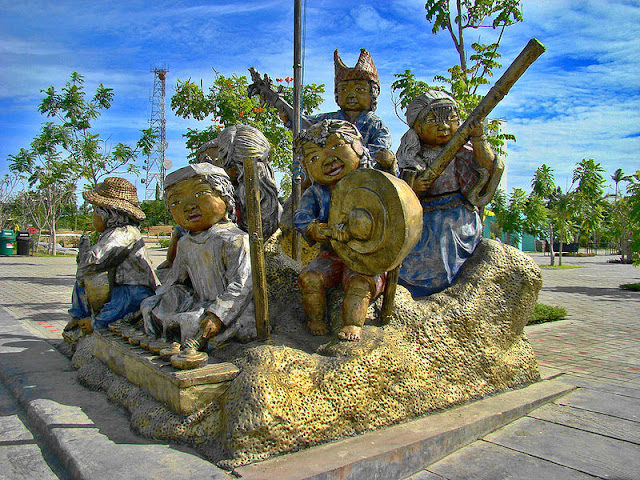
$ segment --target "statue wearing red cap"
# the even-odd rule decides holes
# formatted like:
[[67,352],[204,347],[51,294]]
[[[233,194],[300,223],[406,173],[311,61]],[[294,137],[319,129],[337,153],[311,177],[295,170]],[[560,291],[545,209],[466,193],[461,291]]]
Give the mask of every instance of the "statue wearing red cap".
[[[347,67],[340,57],[337,48],[334,52],[335,76],[335,98],[340,110],[308,117],[309,123],[316,123],[326,119],[335,119],[348,121],[356,126],[362,136],[376,167],[391,173],[396,173],[395,160],[395,155],[390,149],[392,144],[390,131],[379,117],[374,114],[377,104],[377,98],[380,92],[379,76],[370,54],[366,49],[361,49],[360,55],[356,64],[353,68]],[[283,119],[286,123],[289,119],[281,113]]]

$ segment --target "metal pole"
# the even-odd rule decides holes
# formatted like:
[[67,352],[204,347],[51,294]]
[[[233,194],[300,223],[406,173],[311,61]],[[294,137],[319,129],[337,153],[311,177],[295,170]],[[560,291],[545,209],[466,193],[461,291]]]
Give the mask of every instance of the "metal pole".
[[[301,83],[301,75],[302,71],[301,60],[301,0],[294,0],[294,57],[293,72],[294,76],[293,95],[293,122],[292,129],[294,141],[300,133]],[[301,179],[298,173],[299,169],[294,169],[292,180],[292,214],[297,209],[301,194]],[[294,225],[292,225],[292,258],[297,261],[301,259],[301,238]],[[294,165],[296,161],[301,162],[302,159],[298,158],[293,152]]]

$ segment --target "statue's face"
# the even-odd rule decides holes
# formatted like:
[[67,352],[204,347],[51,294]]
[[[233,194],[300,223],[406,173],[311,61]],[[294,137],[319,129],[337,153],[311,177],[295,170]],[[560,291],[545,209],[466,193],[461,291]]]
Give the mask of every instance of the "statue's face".
[[460,120],[458,114],[454,110],[445,121],[438,121],[434,113],[430,112],[420,119],[414,124],[414,129],[422,141],[427,145],[437,146],[444,145],[449,141],[458,129],[460,124]]
[[94,211],[93,214],[93,219],[92,217],[94,228],[95,228],[97,232],[101,233],[105,231],[106,230],[106,226],[104,221],[102,217],[100,216]]
[[337,91],[338,97],[338,104],[343,110],[350,111],[363,111],[371,109],[371,97],[369,83],[367,80],[346,80],[338,83]]
[[362,146],[358,140],[352,145],[338,135],[332,134],[328,139],[324,147],[319,146],[313,143],[307,143],[304,148],[304,160],[307,170],[316,183],[329,186],[336,183],[345,176],[358,168],[360,164],[360,155],[362,155]]
[[203,231],[226,218],[227,205],[223,199],[202,176],[195,176],[174,184],[167,189],[167,203],[173,218],[179,225],[188,230],[195,233]]

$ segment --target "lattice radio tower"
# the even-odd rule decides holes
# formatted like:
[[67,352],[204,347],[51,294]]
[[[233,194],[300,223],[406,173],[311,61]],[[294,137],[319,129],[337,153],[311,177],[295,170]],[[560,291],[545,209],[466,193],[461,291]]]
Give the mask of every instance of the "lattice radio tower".
[[165,106],[166,86],[166,78],[167,68],[155,68],[150,71],[154,74],[154,83],[152,92],[150,98],[152,104],[151,113],[149,124],[156,137],[151,153],[144,162],[145,168],[145,176],[143,180],[145,184],[145,200],[150,200],[155,199],[162,195],[166,170],[171,167],[170,162],[165,156],[166,146],[167,148],[166,133]]

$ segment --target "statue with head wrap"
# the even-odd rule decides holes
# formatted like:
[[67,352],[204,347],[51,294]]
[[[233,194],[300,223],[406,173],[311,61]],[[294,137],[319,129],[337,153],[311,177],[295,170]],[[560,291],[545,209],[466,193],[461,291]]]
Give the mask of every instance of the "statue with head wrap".
[[[265,239],[269,238],[277,229],[283,210],[278,198],[279,193],[275,178],[274,172],[269,162],[271,147],[265,136],[256,128],[242,124],[238,124],[224,128],[218,137],[203,144],[196,152],[198,163],[208,163],[223,168],[231,181],[234,191],[235,208],[232,220],[236,222],[241,230],[248,232],[248,220],[246,210],[246,198],[244,180],[244,170],[243,161],[245,157],[252,157],[257,159],[257,173],[260,192],[260,201],[263,235]],[[175,258],[177,242],[187,231],[178,225],[173,230],[165,262],[159,265],[158,269],[170,268]]]
[[207,163],[200,163],[181,168],[168,175],[165,180],[165,201],[176,223],[188,232],[178,240],[176,255],[168,279],[153,297],[146,299],[141,306],[146,332],[167,341],[172,336],[178,336],[181,344],[193,339],[198,341],[199,347],[206,346],[207,342],[217,344],[231,338],[249,339],[255,337],[256,332],[248,235],[240,230],[230,219],[235,207],[234,191],[229,177],[223,169]]
[[412,252],[403,261],[399,274],[399,283],[407,288],[414,297],[423,297],[442,290],[454,281],[466,259],[470,257],[482,237],[482,224],[478,207],[469,201],[471,191],[477,191],[479,183],[486,182],[487,175],[480,175],[480,169],[486,169],[489,176],[502,174],[501,162],[492,151],[484,132],[483,119],[477,119],[472,127],[470,144],[464,145],[439,177],[432,184],[419,174],[433,163],[443,148],[456,132],[461,124],[456,101],[444,91],[431,90],[414,99],[407,108],[406,117],[410,129],[403,135],[397,154],[401,175],[406,178],[408,171],[416,175],[412,187],[420,199],[424,211],[422,236]]
[[153,294],[159,282],[153,271],[139,228],[139,223],[146,218],[138,203],[136,187],[127,180],[119,177],[108,177],[93,190],[83,192],[84,200],[93,205],[93,223],[96,230],[100,235],[95,245],[90,246],[88,237],[83,236],[80,243],[77,261],[76,283],[72,295],[72,306],[69,313],[73,319],[66,325],[63,335],[65,340],[73,344],[80,337],[78,330],[88,334],[95,328],[105,328],[111,323],[139,310],[141,301]]
[[263,238],[268,239],[277,229],[283,211],[278,199],[279,194],[273,170],[269,162],[271,147],[265,135],[253,126],[238,124],[224,128],[218,137],[218,161],[230,177],[235,190],[236,212],[238,225],[243,231],[248,232],[248,217],[246,209],[246,196],[244,176],[244,158],[251,157],[256,159],[257,173],[260,195],[260,204]]

